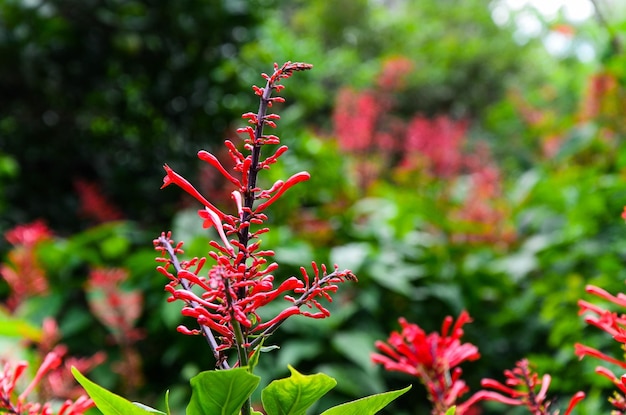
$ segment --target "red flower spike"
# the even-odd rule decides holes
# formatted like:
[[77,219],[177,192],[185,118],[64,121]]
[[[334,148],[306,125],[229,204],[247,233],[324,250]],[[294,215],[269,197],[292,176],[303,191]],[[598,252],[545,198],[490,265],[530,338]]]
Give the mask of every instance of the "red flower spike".
[[[268,217],[262,212],[275,202],[292,186],[311,177],[305,172],[297,173],[285,181],[278,181],[268,190],[262,190],[256,186],[258,173],[274,164],[287,150],[287,146],[279,146],[270,157],[262,158],[261,146],[281,143],[276,135],[263,135],[264,126],[275,127],[279,114],[268,114],[267,109],[275,102],[284,102],[284,98],[270,96],[282,90],[281,80],[289,77],[296,71],[310,69],[312,65],[287,62],[281,66],[277,65],[271,75],[263,75],[267,82],[264,88],[254,86],[253,91],[261,100],[258,113],[247,112],[241,117],[251,124],[236,131],[243,134],[243,149],[251,153],[245,156],[232,141],[226,140],[225,145],[234,165],[233,169],[228,171],[215,155],[201,150],[197,156],[218,170],[236,188],[229,191],[236,207],[236,214],[226,214],[216,208],[187,181],[167,166],[164,186],[174,183],[201,202],[206,208],[198,212],[206,227],[214,227],[219,237],[208,243],[213,249],[207,254],[215,263],[207,270],[202,271],[206,259],[179,260],[177,256],[182,254],[181,245],[174,242],[169,233],[154,240],[155,249],[160,252],[158,271],[168,279],[165,289],[170,295],[169,301],[176,300],[184,302],[181,313],[196,320],[200,327],[193,330],[183,326],[176,329],[181,333],[191,335],[202,334],[210,345],[219,367],[225,369],[230,367],[223,352],[231,347],[244,348],[246,353],[237,353],[242,359],[280,326],[287,317],[299,314],[313,318],[322,318],[331,314],[321,303],[321,298],[332,301],[330,294],[337,291],[337,283],[356,279],[350,271],[336,269],[327,275],[325,266],[321,267],[322,272],[315,266],[315,278],[311,281],[305,274],[304,281],[293,276],[275,287],[273,273],[279,265],[267,260],[275,254],[270,250],[262,249],[258,236],[269,230],[263,226]],[[292,303],[272,319],[261,321],[258,309],[280,298]],[[303,306],[319,312],[300,311]],[[298,298],[291,297],[290,293],[299,294]],[[247,339],[254,334],[253,342]],[[259,224],[261,229],[253,229]],[[246,365],[245,361],[236,364]]]

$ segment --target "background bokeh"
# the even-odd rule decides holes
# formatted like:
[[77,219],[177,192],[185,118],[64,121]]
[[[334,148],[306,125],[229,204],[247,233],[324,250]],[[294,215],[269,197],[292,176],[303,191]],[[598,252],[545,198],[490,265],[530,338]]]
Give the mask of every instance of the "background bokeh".
[[[250,87],[276,62],[305,61],[316,67],[287,81],[277,134],[291,150],[261,179],[266,185],[302,169],[311,172],[311,180],[293,189],[269,211],[272,230],[262,241],[281,265],[276,277],[286,278],[314,260],[353,269],[360,282],[342,286],[331,307],[333,314],[328,320],[291,320],[270,340],[282,349],[264,355],[258,369],[265,381],[288,375],[287,363],[306,373],[322,371],[338,379],[338,385],[316,409],[418,381],[403,374],[387,373],[369,362],[375,340],[386,339],[401,315],[429,331],[438,329],[444,317],[466,309],[475,320],[466,329],[466,340],[477,345],[483,358],[464,365],[464,375],[473,391],[486,376],[498,379],[523,356],[554,377],[551,392],[561,405],[579,389],[588,393],[577,414],[606,413],[611,385],[593,373],[596,362],[575,358],[572,345],[578,341],[619,354],[606,334],[584,326],[576,305],[590,282],[615,293],[625,288],[626,229],[620,215],[626,202],[626,5],[617,0],[581,1],[582,15],[570,7],[537,9],[522,2],[473,0],[304,1],[268,0],[81,0],[4,0],[0,8],[0,232],[41,219],[50,233],[31,244],[2,239],[0,351],[36,361],[44,348],[63,343],[72,356],[89,357],[105,351],[107,359],[88,373],[92,379],[126,396],[162,408],[164,390],[170,389],[172,407],[181,414],[189,393],[188,378],[215,365],[203,339],[178,335],[179,305],[165,302],[164,278],[156,272],[151,240],[166,229],[185,242],[187,255],[205,255],[211,235],[196,217],[197,205],[172,186],[160,191],[164,162],[174,167],[219,205],[230,210],[228,184],[194,157],[200,148],[225,156],[221,143],[241,125],[240,114],[258,107]],[[423,414],[430,410],[419,384],[384,413]],[[122,320],[111,318],[111,295],[126,313]],[[494,404],[483,406],[483,414],[517,412]],[[56,331],[43,324],[47,316],[56,320]]]

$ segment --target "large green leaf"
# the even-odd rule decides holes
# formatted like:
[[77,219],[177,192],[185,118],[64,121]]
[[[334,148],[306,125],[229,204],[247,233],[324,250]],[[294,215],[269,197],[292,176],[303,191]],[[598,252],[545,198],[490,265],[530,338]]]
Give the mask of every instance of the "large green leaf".
[[144,409],[120,396],[113,393],[91,381],[85,377],[74,367],[71,368],[72,372],[77,381],[80,383],[95,403],[98,409],[105,415],[150,415],[155,413],[163,414],[165,413],[152,409],[148,410]]
[[256,388],[260,381],[259,377],[250,373],[246,367],[226,370],[217,370],[201,372],[191,379],[192,395],[191,399],[186,411],[186,415],[237,415],[248,398]]
[[410,385],[404,389],[377,394],[339,405],[331,408],[322,413],[322,415],[371,415],[375,414],[394,400],[406,392],[412,387]]
[[320,398],[336,385],[336,381],[332,378],[322,373],[311,375],[303,375],[289,365],[291,376],[287,378],[273,381],[262,391],[262,400],[263,406],[268,415],[304,415],[307,409]]

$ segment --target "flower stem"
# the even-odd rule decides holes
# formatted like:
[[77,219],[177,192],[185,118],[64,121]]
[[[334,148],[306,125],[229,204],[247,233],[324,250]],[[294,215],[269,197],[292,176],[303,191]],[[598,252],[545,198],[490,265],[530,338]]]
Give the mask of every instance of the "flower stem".
[[[218,346],[214,336],[210,329],[203,325],[198,325],[208,343],[216,360],[216,364],[222,369],[228,369],[230,368],[227,361],[223,359],[219,351],[217,351]],[[171,262],[178,274],[182,269],[182,268],[174,250],[169,241],[166,237],[162,236],[157,239],[167,251],[171,259]],[[185,290],[192,291],[188,281],[184,279],[180,279],[180,283]],[[195,301],[190,301],[189,305],[193,308],[200,307]]]

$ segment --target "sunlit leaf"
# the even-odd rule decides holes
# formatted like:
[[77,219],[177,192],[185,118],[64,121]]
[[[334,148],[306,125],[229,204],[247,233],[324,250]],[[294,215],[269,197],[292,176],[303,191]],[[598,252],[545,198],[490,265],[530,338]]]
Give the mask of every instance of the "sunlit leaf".
[[[391,402],[406,392],[411,388],[411,384],[404,389],[382,393],[365,397],[360,399],[336,406],[325,411],[320,415],[373,415],[385,407]],[[450,415],[447,412],[446,415]]]
[[262,391],[262,400],[264,408],[268,415],[304,415],[307,409],[336,385],[336,381],[332,378],[322,373],[311,375],[303,375],[289,365],[291,376],[287,378],[273,381]]

